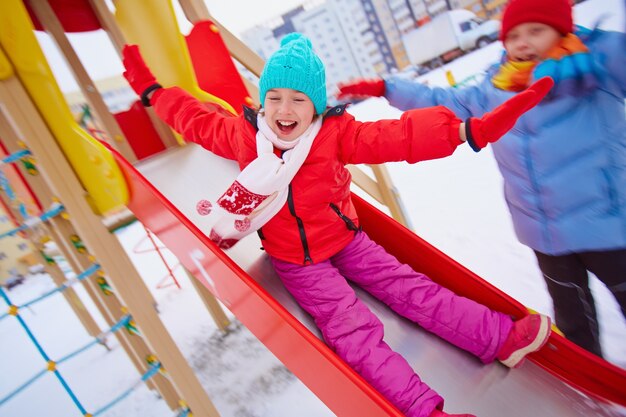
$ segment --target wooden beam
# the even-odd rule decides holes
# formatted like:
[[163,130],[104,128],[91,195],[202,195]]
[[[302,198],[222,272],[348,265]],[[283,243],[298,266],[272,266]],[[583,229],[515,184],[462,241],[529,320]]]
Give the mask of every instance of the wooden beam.
[[[106,32],[113,44],[114,48],[121,59],[123,47],[127,42],[113,15],[103,0],[88,0],[102,27]],[[171,129],[161,120],[156,115],[152,108],[146,108],[149,117],[164,145],[167,148],[179,146],[179,144]]]
[[384,199],[378,185],[375,180],[370,177],[357,166],[353,165],[346,166],[350,172],[352,176],[352,182],[367,193],[372,197],[379,203],[384,204]]
[[[199,0],[179,0],[182,9],[188,21],[194,24],[199,21],[210,20],[217,26],[224,42],[232,57],[242,65],[254,75],[259,78],[265,64],[263,59],[227,29],[212,17],[204,2]],[[255,105],[259,106],[259,91],[257,86],[240,74],[246,88]]]
[[103,29],[107,34],[120,58],[121,60],[121,50],[126,43],[123,34],[117,25],[113,16],[106,4],[104,0],[89,0],[89,3]]
[[385,166],[386,165],[370,165],[377,180],[379,190],[382,195],[383,203],[389,208],[391,215],[394,219],[408,228],[411,228],[410,223],[404,212],[399,195],[394,186],[388,171]]
[[260,76],[264,66],[264,60],[226,28],[212,17],[203,1],[199,0],[178,0],[187,19],[192,23],[202,20],[211,20],[219,29],[223,39],[232,56],[256,76]]
[[190,273],[187,269],[183,267],[190,281],[200,297],[203,303],[209,312],[218,328],[225,333],[228,327],[231,323],[220,304],[212,293]]
[[27,0],[33,11],[46,30],[52,37],[66,59],[76,78],[83,94],[89,103],[103,128],[107,132],[109,139],[109,144],[120,152],[130,161],[136,161],[136,157],[117,122],[111,113],[73,48],[67,37],[61,24],[54,12],[52,8],[46,0]]

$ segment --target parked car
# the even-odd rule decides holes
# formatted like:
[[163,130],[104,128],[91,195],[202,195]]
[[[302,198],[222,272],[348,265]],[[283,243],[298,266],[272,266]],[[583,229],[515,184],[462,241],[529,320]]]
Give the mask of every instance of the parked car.
[[45,273],[45,267],[41,264],[36,264],[28,267],[28,270],[29,274],[40,274]]
[[476,48],[481,48],[498,39],[500,28],[500,22],[495,20],[482,20],[473,13],[464,9],[450,10],[436,16],[430,21],[404,35],[402,38],[410,63],[434,68]]
[[6,289],[9,290],[23,283],[25,279],[23,275],[13,275],[7,279],[3,284]]

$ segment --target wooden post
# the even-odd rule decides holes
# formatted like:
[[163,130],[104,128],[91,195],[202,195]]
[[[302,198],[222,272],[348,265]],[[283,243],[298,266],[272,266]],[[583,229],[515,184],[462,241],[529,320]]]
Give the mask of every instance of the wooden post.
[[[186,17],[192,24],[202,20],[211,20],[219,29],[222,37],[233,58],[234,58],[250,71],[258,77],[262,72],[264,65],[263,59],[211,16],[204,2],[200,0],[178,0]],[[258,103],[258,88],[257,88],[244,79],[247,87],[252,86],[253,89],[248,88],[248,91]]]
[[376,180],[373,179],[364,172],[358,166],[350,165],[348,168],[352,176],[352,181],[380,204],[387,206],[390,212],[391,217],[408,228],[411,228],[410,223],[404,212],[401,204],[401,200],[392,182],[385,165],[368,165],[372,170]]
[[121,60],[121,50],[126,42],[124,38],[123,34],[117,25],[110,11],[104,1],[105,0],[89,0],[92,9],[96,15],[101,26],[104,29],[115,48]]
[[[88,0],[103,29],[105,30],[118,54],[121,59],[121,52],[123,47],[127,43],[112,14],[103,0]],[[156,115],[152,108],[146,108],[147,113],[158,134],[166,148],[179,146],[179,144],[170,128],[161,120]]]
[[383,203],[389,208],[391,216],[400,223],[409,228],[411,228],[410,223],[404,212],[400,197],[396,190],[386,167],[383,163],[378,165],[369,165],[377,179],[378,189],[382,195]]
[[202,284],[185,268],[185,271],[205,306],[211,315],[218,328],[223,332],[227,332],[227,328],[231,323],[220,304],[212,293]]
[[24,88],[14,76],[0,83],[0,105],[7,110],[13,122],[19,129],[30,149],[37,157],[42,172],[54,194],[58,196],[69,213],[72,213],[72,223],[82,240],[108,273],[113,288],[120,296],[138,324],[142,335],[152,348],[158,359],[167,371],[171,380],[195,415],[200,416],[215,417],[219,415],[187,362],[166,329],[153,308],[151,295],[121,246],[114,236],[110,234],[100,219],[93,211],[83,196],[83,189],[72,168],[68,163]]
[[[187,19],[193,24],[199,21],[206,20],[211,20],[218,28],[222,38],[233,58],[240,63],[253,74],[259,77],[264,67],[264,61],[257,54],[211,16],[204,2],[196,0],[180,0],[180,4]],[[258,107],[259,101],[259,91],[257,86],[242,76],[242,80],[250,96]]]
[[109,143],[123,155],[128,160],[132,162],[136,161],[136,157],[117,122],[111,113],[88,74],[66,36],[63,28],[61,24],[47,0],[27,0],[39,20],[46,30],[52,37],[65,57],[77,80],[83,94],[90,104],[97,118],[111,140]]

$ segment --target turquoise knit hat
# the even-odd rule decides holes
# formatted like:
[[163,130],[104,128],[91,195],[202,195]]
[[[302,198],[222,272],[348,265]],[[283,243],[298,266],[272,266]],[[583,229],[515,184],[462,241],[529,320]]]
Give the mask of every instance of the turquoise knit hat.
[[268,90],[275,88],[287,88],[299,91],[307,95],[313,103],[317,114],[323,113],[326,108],[327,100],[324,65],[319,58],[313,51],[310,39],[300,33],[290,33],[282,39],[280,48],[267,60],[259,81],[260,97],[261,104],[265,103],[265,97]]

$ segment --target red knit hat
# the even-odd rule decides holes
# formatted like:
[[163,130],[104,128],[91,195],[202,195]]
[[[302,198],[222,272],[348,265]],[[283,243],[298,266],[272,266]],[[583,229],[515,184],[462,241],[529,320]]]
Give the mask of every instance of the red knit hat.
[[573,31],[572,5],[570,0],[510,0],[503,13],[500,36],[500,40],[504,40],[509,30],[522,23],[535,22],[543,23],[552,27],[564,35]]

